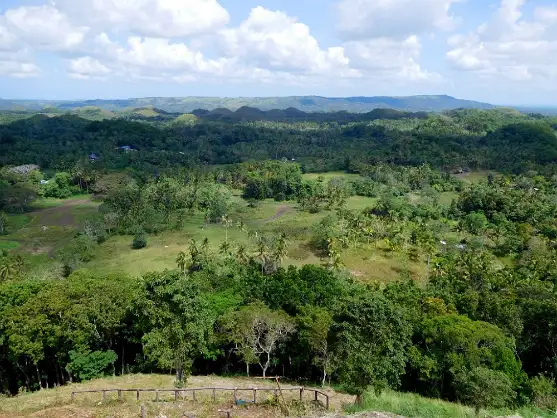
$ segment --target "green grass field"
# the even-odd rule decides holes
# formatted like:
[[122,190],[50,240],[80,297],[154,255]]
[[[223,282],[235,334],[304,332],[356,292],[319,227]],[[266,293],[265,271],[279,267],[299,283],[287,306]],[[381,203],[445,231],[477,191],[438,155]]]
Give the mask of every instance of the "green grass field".
[[[388,390],[383,392],[379,395],[369,393],[364,397],[364,407],[358,407],[351,405],[345,408],[347,412],[354,413],[362,411],[367,411],[384,412],[394,414],[408,418],[472,418],[476,417],[474,409],[470,407],[456,403],[452,403],[436,399],[427,398],[411,393],[401,393]],[[481,410],[478,417],[502,417],[506,416],[511,417],[534,418],[538,417],[543,418],[555,417],[555,413],[551,411],[543,410],[532,407],[529,407],[516,410]]]
[[[48,418],[93,417],[109,417],[134,418],[140,415],[140,406],[144,404],[150,417],[165,415],[169,417],[183,416],[184,411],[201,418],[219,417],[218,409],[229,409],[233,405],[232,394],[224,392],[217,392],[215,402],[211,400],[211,392],[199,392],[195,402],[191,397],[175,402],[173,393],[160,395],[160,402],[154,402],[154,394],[143,393],[140,402],[135,401],[135,393],[123,393],[123,399],[118,403],[116,393],[109,393],[106,403],[101,402],[101,393],[78,393],[73,403],[71,397],[72,391],[113,389],[136,389],[146,388],[173,389],[173,375],[148,374],[150,375],[132,374],[93,380],[79,384],[72,384],[6,398],[0,398],[0,417],[24,417],[28,416]],[[381,412],[411,418],[471,418],[476,417],[473,408],[459,404],[423,397],[418,395],[387,390],[378,395],[368,393],[364,398],[364,407],[353,406],[354,397],[328,387],[320,389],[330,396],[330,417],[365,411]],[[253,387],[266,388],[274,388],[273,382],[263,382],[257,379],[240,377],[194,376],[188,379],[188,387],[211,387],[248,389]],[[234,417],[257,418],[276,418],[284,416],[274,403],[269,402],[271,396],[260,392],[258,405],[234,409]],[[556,416],[553,412],[530,407],[516,410],[481,410],[478,417],[517,416],[525,418],[548,418]],[[295,382],[282,384],[285,401],[292,406],[290,416],[323,417],[323,411],[315,412],[309,409],[293,410],[296,406],[292,402],[299,398],[299,392],[286,390],[299,385]],[[252,393],[239,391],[241,397],[249,397]],[[306,392],[306,401],[310,401],[310,394]],[[316,387],[304,382],[305,387]]]
[[[14,232],[1,238],[0,248],[23,252],[31,255],[30,262],[37,270],[60,269],[59,263],[53,260],[53,255],[74,236],[86,219],[97,212],[98,204],[85,195],[64,200],[56,199],[41,199],[36,202],[34,212],[10,217]],[[178,252],[187,250],[192,237],[199,243],[207,236],[213,253],[217,254],[220,243],[225,240],[227,232],[221,224],[206,225],[201,213],[189,217],[180,231],[167,231],[147,237],[148,246],[141,250],[133,250],[131,246],[132,236],[113,236],[96,248],[96,257],[83,267],[106,273],[117,271],[132,275],[139,275],[149,271],[174,268]],[[279,202],[271,200],[264,201],[251,208],[241,196],[241,190],[234,190],[229,215],[234,224],[228,231],[228,238],[234,248],[242,244],[255,253],[255,242],[249,239],[247,232],[238,230],[236,223],[242,220],[248,230],[272,234],[285,233],[288,240],[288,256],[282,265],[326,264],[327,260],[322,254],[316,254],[308,244],[314,232],[314,225],[333,212],[325,210],[315,214],[301,211],[295,201]],[[406,255],[390,252],[382,242],[375,245],[360,245],[343,251],[342,258],[346,270],[357,278],[376,281],[390,281],[408,275],[421,282],[427,275],[427,260],[410,261]],[[346,208],[353,210],[363,210],[376,204],[377,198],[354,196],[347,199]],[[315,180],[321,177],[325,182],[336,176],[351,179],[358,178],[358,175],[336,172],[304,174],[304,178]],[[488,172],[465,174],[466,181],[479,181],[487,178]],[[453,192],[441,193],[440,203],[448,206],[457,195]]]
[[[191,216],[181,231],[166,231],[155,236],[149,235],[147,248],[136,250],[131,249],[132,236],[114,236],[98,247],[95,258],[85,266],[96,271],[106,272],[119,271],[127,274],[139,275],[149,271],[175,268],[177,254],[181,251],[186,251],[192,238],[200,243],[205,237],[209,240],[211,251],[217,255],[220,243],[226,239],[226,229],[220,224],[205,225],[203,215]],[[233,221],[233,226],[228,229],[228,238],[234,248],[241,244],[246,246],[254,252],[255,244],[248,236],[247,231],[240,231],[236,226],[237,221],[243,221],[248,229],[265,233],[285,233],[288,238],[288,257],[284,260],[283,265],[325,264],[328,260],[314,253],[308,245],[315,224],[332,212],[325,211],[315,214],[299,211],[295,202],[277,202],[270,200],[264,201],[255,208],[249,208],[243,199],[235,199],[235,210],[228,215]],[[427,274],[425,262],[416,263],[392,254],[380,245],[363,246],[346,250],[343,254],[342,258],[347,270],[357,277],[381,281],[393,280],[407,273],[419,281]],[[374,204],[375,199],[355,196],[348,199],[347,208],[361,210]]]

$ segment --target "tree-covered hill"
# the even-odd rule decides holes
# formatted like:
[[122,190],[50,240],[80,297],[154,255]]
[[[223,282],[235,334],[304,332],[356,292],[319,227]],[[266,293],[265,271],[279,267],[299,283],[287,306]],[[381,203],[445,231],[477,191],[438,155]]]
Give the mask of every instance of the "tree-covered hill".
[[0,164],[10,165],[35,163],[44,168],[71,166],[76,159],[87,159],[92,152],[97,156],[96,164],[109,169],[131,167],[148,169],[205,164],[230,164],[253,160],[286,159],[299,161],[305,171],[348,170],[356,164],[390,163],[408,165],[428,164],[445,170],[466,169],[495,169],[505,171],[526,171],[538,165],[550,166],[557,156],[557,140],[554,133],[555,119],[503,110],[459,110],[441,114],[411,113],[379,109],[364,114],[338,113],[330,114],[308,113],[290,110],[265,112],[245,107],[235,112],[201,111],[188,115],[169,114],[156,108],[128,110],[127,117],[92,121],[73,114],[55,115],[38,114],[0,126]]
[[361,113],[370,111],[374,109],[394,109],[408,111],[442,111],[451,109],[464,108],[488,109],[496,107],[491,104],[467,100],[458,99],[447,95],[431,96],[421,96],[391,97],[390,96],[333,98],[317,96],[263,97],[242,97],[228,98],[206,97],[167,97],[135,98],[115,100],[104,100],[64,101],[0,100],[0,109],[11,110],[16,109],[41,110],[46,106],[50,106],[63,110],[70,110],[83,107],[99,107],[106,110],[119,111],[129,108],[140,108],[151,106],[170,112],[188,113],[196,109],[205,109],[212,110],[220,108],[236,110],[244,106],[265,110],[294,108],[309,112],[328,112],[343,111]]

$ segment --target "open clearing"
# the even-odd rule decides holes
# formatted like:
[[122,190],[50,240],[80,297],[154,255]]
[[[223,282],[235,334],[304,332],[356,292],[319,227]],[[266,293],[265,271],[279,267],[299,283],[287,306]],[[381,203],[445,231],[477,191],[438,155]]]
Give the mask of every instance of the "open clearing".
[[[190,394],[185,400],[174,401],[174,394],[160,394],[160,402],[154,402],[155,394],[142,393],[140,401],[136,401],[134,392],[123,392],[123,399],[118,402],[116,393],[108,394],[106,403],[101,402],[101,393],[77,394],[75,401],[71,401],[72,391],[120,389],[174,389],[174,376],[154,374],[133,374],[101,379],[23,394],[13,397],[0,398],[0,418],[20,418],[24,417],[45,418],[136,418],[140,416],[141,405],[145,406],[148,418],[164,416],[168,418],[182,418],[186,416],[194,416],[198,418],[220,418],[224,416],[219,410],[230,410],[233,418],[275,418],[284,417],[274,399],[273,393],[258,392],[258,404],[245,407],[235,407],[232,393],[217,392],[216,402],[212,403],[211,392],[198,392],[195,402]],[[400,393],[387,390],[378,395],[369,394],[365,396],[365,406],[367,411],[381,411],[360,413],[351,416],[355,418],[476,418],[473,408],[454,403],[432,399],[409,393]],[[351,410],[354,397],[336,391],[330,387],[322,388],[309,384],[308,387],[316,388],[330,396],[330,410],[326,411],[320,407],[313,406],[308,392],[304,398],[306,402],[304,406],[292,402],[299,399],[299,391],[285,391],[284,396],[289,408],[290,416],[312,418],[343,418],[349,415],[343,409]],[[252,388],[276,388],[274,381],[263,381],[259,379],[242,377],[194,376],[188,380],[187,388],[213,387],[247,389],[243,392],[238,390],[238,398],[245,400],[252,400]],[[552,412],[524,408],[517,411],[502,410],[498,411],[481,411],[479,416],[483,418],[497,416],[520,416],[527,418],[554,416]],[[282,382],[281,388],[300,387],[297,383]]]
[[32,255],[27,259],[31,265],[32,273],[42,276],[48,271],[55,252],[75,236],[76,232],[88,217],[96,213],[99,203],[92,202],[89,196],[81,196],[69,199],[39,199],[34,206],[35,210],[29,213],[21,215],[10,215],[10,223],[14,232],[0,238],[0,249],[13,249],[17,252],[21,252]]
[[[326,264],[328,260],[324,255],[314,251],[309,244],[317,223],[335,212],[324,210],[315,214],[301,211],[294,201],[281,202],[266,200],[251,208],[241,196],[241,191],[234,189],[229,216],[234,224],[227,230],[220,224],[205,224],[202,214],[190,216],[182,229],[148,236],[148,246],[140,251],[131,249],[132,236],[113,236],[97,247],[94,259],[83,266],[103,273],[120,272],[132,275],[140,275],[150,271],[175,268],[178,251],[186,251],[192,237],[199,243],[205,238],[209,240],[211,251],[216,254],[227,234],[234,253],[238,245],[244,245],[251,251],[255,251],[255,242],[248,237],[248,230],[271,234],[286,233],[288,244],[288,255],[282,265]],[[60,265],[53,258],[57,250],[71,240],[87,218],[97,212],[99,203],[92,202],[87,195],[64,200],[56,199],[41,199],[36,202],[36,210],[30,213],[11,217],[15,232],[0,239],[0,250],[5,249],[31,254],[30,263],[35,273],[58,269]],[[387,282],[406,275],[420,281],[427,276],[427,266],[425,260],[411,261],[406,257],[392,253],[381,242],[376,245],[363,245],[343,251],[342,258],[345,268],[357,278]],[[353,210],[364,210],[376,204],[377,198],[354,196],[347,199],[346,208]],[[358,178],[358,175],[335,172],[304,174],[304,178],[327,181],[334,177],[342,177],[348,179]],[[477,181],[487,178],[488,171],[462,175],[468,181]],[[440,203],[448,206],[457,194],[448,192],[441,194]],[[241,220],[247,229],[242,231],[235,226]]]
[[[173,402],[174,394],[161,394],[159,402],[153,402],[154,394],[143,394],[140,403],[136,401],[134,393],[126,393],[122,402],[116,401],[116,394],[111,394],[107,403],[100,404],[101,394],[83,394],[77,395],[75,402],[71,403],[71,392],[79,390],[112,389],[174,389],[174,375],[126,375],[118,377],[94,380],[81,384],[75,384],[23,394],[12,398],[2,398],[0,404],[0,418],[33,417],[49,418],[90,417],[139,417],[141,404],[145,404],[150,418],[163,414],[169,417],[181,417],[185,413],[200,417],[222,417],[218,409],[233,409],[233,417],[263,418],[283,416],[273,400],[274,394],[261,392],[258,396],[260,405],[245,407],[235,407],[232,393],[217,393],[217,403],[212,403],[210,392],[200,393],[196,396],[196,403],[190,396],[184,401]],[[193,388],[214,387],[246,389],[255,388],[276,388],[276,384],[272,381],[239,377],[229,378],[210,376],[194,376],[189,379],[187,387]],[[352,401],[353,397],[338,393],[328,387],[322,390],[330,396],[331,411],[340,411],[343,405]],[[287,402],[299,399],[299,391],[285,391],[284,395]],[[239,399],[251,399],[251,391],[242,392],[238,391]],[[311,410],[299,410],[304,415],[321,416],[324,412],[314,414]],[[281,386],[286,388],[299,386],[285,383]],[[311,401],[308,393],[305,401]]]

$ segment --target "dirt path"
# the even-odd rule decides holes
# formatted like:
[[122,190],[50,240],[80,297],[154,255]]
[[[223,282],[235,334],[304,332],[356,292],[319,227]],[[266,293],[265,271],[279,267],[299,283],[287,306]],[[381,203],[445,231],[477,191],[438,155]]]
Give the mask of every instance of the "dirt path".
[[38,210],[30,213],[31,216],[35,217],[40,225],[51,226],[60,226],[75,225],[75,220],[72,214],[71,207],[87,204],[91,202],[89,198],[77,198],[75,199],[70,199],[65,201],[59,206]]
[[283,216],[287,213],[291,211],[293,209],[289,206],[280,206],[276,214],[271,217],[264,220],[262,221],[266,224],[272,222],[277,219],[278,219]]

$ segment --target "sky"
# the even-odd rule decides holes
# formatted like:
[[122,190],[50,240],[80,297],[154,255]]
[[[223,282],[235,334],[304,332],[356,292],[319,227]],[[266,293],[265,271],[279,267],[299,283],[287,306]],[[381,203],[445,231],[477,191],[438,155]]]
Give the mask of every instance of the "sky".
[[337,97],[386,95],[447,94],[460,98],[512,105],[557,106],[557,0],[0,0],[0,97],[7,99],[41,99],[68,100],[101,98],[105,99],[162,96],[215,96],[219,97],[313,95]]

